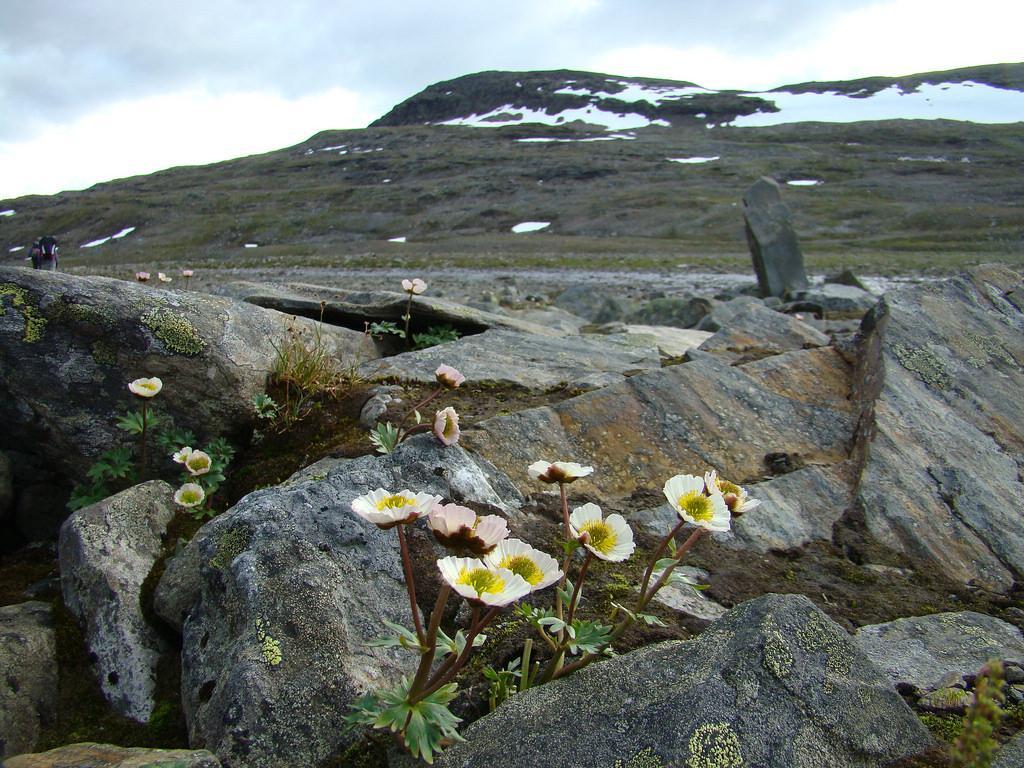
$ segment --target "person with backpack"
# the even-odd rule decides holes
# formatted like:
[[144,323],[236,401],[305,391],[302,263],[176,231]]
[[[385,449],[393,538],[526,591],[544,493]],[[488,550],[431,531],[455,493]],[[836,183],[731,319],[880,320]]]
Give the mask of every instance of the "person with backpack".
[[37,269],[56,271],[57,267],[59,247],[56,238],[50,236],[46,236],[39,239],[40,252]]
[[38,269],[41,267],[39,263],[41,252],[41,247],[38,239],[31,244],[29,255],[33,269]]

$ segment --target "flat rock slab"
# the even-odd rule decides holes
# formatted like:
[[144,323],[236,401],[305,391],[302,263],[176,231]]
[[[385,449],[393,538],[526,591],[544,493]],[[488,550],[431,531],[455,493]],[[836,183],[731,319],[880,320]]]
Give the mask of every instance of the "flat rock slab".
[[891,679],[894,685],[909,685],[922,692],[936,689],[946,674],[973,675],[991,658],[1007,662],[1024,663],[1024,634],[1015,626],[991,616],[969,611],[904,618],[882,624],[863,626],[854,635],[855,641],[881,672]]
[[768,472],[766,455],[781,454],[807,464],[833,464],[846,460],[853,427],[849,414],[783,396],[762,387],[756,378],[709,355],[696,353],[692,361],[632,377],[622,383],[590,392],[551,406],[525,410],[514,414],[488,419],[463,433],[463,442],[507,474],[524,494],[545,490],[528,478],[526,468],[535,461],[575,461],[596,467],[593,475],[577,482],[573,489],[611,497],[625,496],[640,488],[660,487],[670,477],[681,472],[697,474],[714,468],[730,480],[746,485],[763,478]]
[[643,336],[650,336],[663,358],[678,358],[682,357],[691,350],[696,349],[714,334],[710,332],[666,326],[627,324],[622,329],[625,333]]
[[763,766],[767,768],[874,767],[924,750],[932,742],[924,726],[846,634],[802,595],[767,595],[736,607],[694,640],[660,643],[586,668],[565,679],[520,693],[465,730],[466,741],[451,748],[438,761],[439,768],[478,768],[500,765],[510,768],[606,768],[617,765],[656,765],[717,767]]
[[[178,427],[191,429],[204,441],[219,436],[235,439],[246,438],[255,418],[253,396],[266,390],[266,380],[281,345],[292,328],[310,340],[314,323],[232,300],[196,292],[169,290],[127,281],[0,266],[0,423],[0,447],[33,453],[62,474],[80,481],[101,452],[124,441],[124,433],[116,428],[116,417],[140,404],[126,386],[139,377],[161,377],[165,388],[151,403],[173,416]],[[335,328],[321,333],[329,353],[354,364],[376,356],[375,346],[363,333]]]
[[45,603],[34,601],[15,605],[0,607],[0,666],[3,676],[0,680],[0,759],[34,749],[42,726],[53,721],[56,715],[58,682],[55,636],[50,606]]
[[[382,621],[412,624],[395,532],[379,530],[350,511],[352,499],[378,487],[435,493],[450,501],[481,503],[498,511],[511,509],[522,500],[508,481],[455,446],[446,449],[431,436],[419,436],[402,444],[393,455],[319,464],[283,485],[249,494],[230,510],[204,526],[186,548],[195,554],[175,561],[173,568],[197,568],[196,592],[168,602],[186,606],[182,640],[182,691],[191,744],[208,748],[227,764],[256,768],[318,765],[354,738],[342,720],[357,697],[411,673],[416,657],[408,652],[369,647],[366,643],[389,633]],[[184,590],[192,581],[170,577]]]
[[435,383],[435,371],[440,364],[453,365],[472,382],[489,382],[513,385],[536,391],[543,391],[568,385],[589,388],[621,382],[626,375],[660,368],[660,357],[654,344],[615,336],[581,336],[547,337],[503,329],[492,329],[480,334],[464,337],[456,341],[365,363],[357,370],[361,377],[373,380],[390,379]]
[[127,748],[108,744],[86,743],[76,743],[40,753],[24,754],[8,759],[4,764],[4,768],[221,768],[221,762],[205,750],[169,750],[142,748]]
[[175,512],[172,487],[164,481],[157,480],[138,485],[73,513],[62,525],[59,538],[59,557],[64,603],[84,627],[87,645],[96,659],[95,663],[102,692],[118,712],[141,722],[147,721],[152,710],[157,664],[164,644],[158,634],[147,622],[142,612],[140,598],[143,583],[161,552],[163,535]]
[[[286,313],[318,319],[322,316],[325,323],[362,331],[366,322],[392,321],[403,327],[409,294],[386,291],[347,291],[303,283],[287,283],[280,285],[250,284],[237,284],[233,294],[249,303]],[[431,296],[427,293],[415,296],[412,305],[412,332],[416,333],[432,325],[449,324],[463,333],[478,333],[488,328],[504,328],[542,335],[561,335],[561,331],[542,325],[532,323],[503,314],[493,313],[448,300]]]
[[865,319],[866,352],[855,387],[873,400],[873,433],[863,435],[870,443],[860,485],[860,499],[869,531],[884,544],[962,583],[973,582],[997,591],[1008,591],[1024,571],[1024,486],[1019,479],[1024,446],[1024,421],[1020,419],[1024,376],[1024,314],[1006,297],[1021,288],[1022,276],[1006,267],[981,267],[952,280],[901,288],[888,293]]

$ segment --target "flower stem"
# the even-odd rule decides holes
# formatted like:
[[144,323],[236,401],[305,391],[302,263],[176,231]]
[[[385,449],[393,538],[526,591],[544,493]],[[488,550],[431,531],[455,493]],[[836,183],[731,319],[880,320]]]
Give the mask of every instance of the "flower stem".
[[412,615],[418,640],[421,645],[426,645],[426,638],[423,629],[418,607],[409,551],[404,530],[404,524],[398,524],[397,529],[405,577]]
[[409,291],[407,306],[406,312],[404,316],[405,324],[405,339],[407,348],[411,348],[412,342],[410,334],[411,309],[413,298],[413,292]]
[[415,405],[404,415],[402,421],[398,424],[399,441],[401,441],[402,431],[403,426],[414,413],[434,399],[443,392],[445,388],[442,386],[437,389],[421,401]]
[[678,523],[662,540],[651,557],[644,575],[640,590],[640,596],[645,594],[651,577],[656,564],[665,550],[669,541],[674,538],[686,522],[683,518]]
[[147,414],[146,401],[143,399],[141,412],[142,416],[141,422],[142,424],[139,469],[139,476],[140,482],[146,480],[146,447],[147,425]]
[[474,646],[475,637],[499,614],[500,608],[492,608],[478,622],[474,621],[479,612],[474,608],[474,620],[471,624],[465,647],[454,663],[446,663],[425,690],[414,696],[409,696],[408,703],[412,705],[429,696],[451,680],[455,676],[465,663]]
[[415,695],[427,682],[432,664],[436,656],[436,641],[441,618],[451,592],[450,584],[443,583],[434,606],[426,634],[426,647],[422,652],[420,663],[415,677],[409,691],[410,695]]
[[587,549],[587,554],[581,567],[577,582],[572,596],[566,620],[566,624],[571,624],[573,620],[578,602],[586,575],[588,567],[594,556],[592,552]]
[[532,638],[527,638],[524,643],[522,655],[519,691],[525,690],[530,687],[530,671],[532,648],[533,643]]

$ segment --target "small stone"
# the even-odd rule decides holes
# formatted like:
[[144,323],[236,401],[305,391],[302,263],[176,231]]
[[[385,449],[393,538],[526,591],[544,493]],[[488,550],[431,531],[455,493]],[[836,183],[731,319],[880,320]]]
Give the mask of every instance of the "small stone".
[[943,712],[963,712],[974,700],[974,695],[960,688],[952,687],[947,687],[928,692],[918,700],[918,706],[924,709]]

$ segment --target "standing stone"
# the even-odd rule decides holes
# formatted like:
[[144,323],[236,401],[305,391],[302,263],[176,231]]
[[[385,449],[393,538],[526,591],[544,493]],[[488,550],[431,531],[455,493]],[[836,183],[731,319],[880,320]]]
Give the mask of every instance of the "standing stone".
[[0,727],[0,758],[29,751],[35,747],[41,726],[54,718],[56,713],[58,684],[55,635],[49,605],[41,602],[30,602],[0,608]]
[[788,207],[782,202],[779,184],[769,177],[762,177],[750,187],[743,199],[747,239],[762,295],[782,297],[789,293],[807,288],[809,284],[804,267],[803,259]]
[[95,657],[99,681],[104,694],[118,712],[141,722],[147,721],[152,710],[156,668],[162,646],[161,638],[145,620],[140,605],[140,592],[144,581],[161,552],[161,538],[174,514],[173,490],[169,484],[158,480],[141,484],[78,511],[69,517],[61,528],[59,540],[59,559],[64,603],[84,626],[88,647]]

